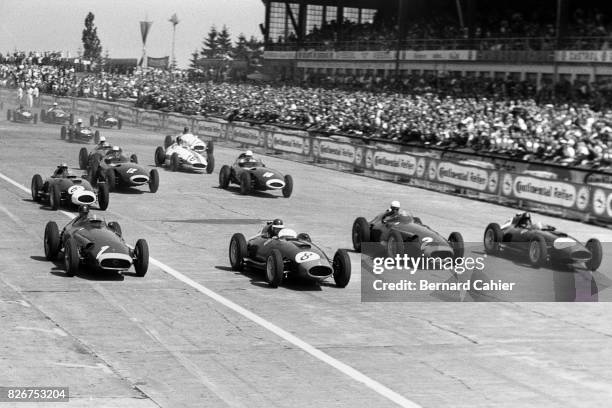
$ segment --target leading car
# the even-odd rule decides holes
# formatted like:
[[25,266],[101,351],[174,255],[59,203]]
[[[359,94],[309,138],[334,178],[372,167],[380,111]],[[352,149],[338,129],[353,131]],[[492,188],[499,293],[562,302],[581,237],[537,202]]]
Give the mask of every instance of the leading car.
[[291,196],[293,189],[293,178],[289,175],[284,175],[278,171],[267,167],[260,159],[254,158],[252,152],[248,151],[239,156],[233,165],[223,165],[219,174],[219,186],[224,189],[228,188],[231,183],[240,185],[240,193],[244,195],[248,194],[254,191],[281,190],[283,197],[288,198]]
[[212,150],[208,150],[202,153],[194,150],[187,144],[182,142],[179,136],[175,142],[166,148],[159,146],[156,148],[154,156],[155,165],[159,167],[168,167],[172,171],[182,170],[200,173],[206,172],[208,174],[213,173],[215,162]]
[[[108,186],[110,191],[114,191],[119,188],[127,188],[147,185],[151,193],[157,192],[159,185],[159,172],[155,169],[150,170],[139,164],[137,156],[133,154],[128,158],[118,146],[114,146],[104,154],[101,152],[95,152],[90,155],[87,170],[90,181],[94,184],[101,181],[105,182]],[[80,157],[85,154],[81,151],[79,155]]]
[[81,208],[79,216],[70,221],[60,232],[56,222],[50,221],[46,224],[44,235],[44,250],[46,259],[50,261],[56,260],[62,251],[67,276],[75,276],[83,266],[103,271],[125,272],[133,265],[137,276],[142,277],[147,273],[149,261],[149,251],[147,241],[143,239],[137,240],[133,248],[127,245],[123,238],[120,225],[116,222],[107,222],[98,215],[90,215],[87,209]]

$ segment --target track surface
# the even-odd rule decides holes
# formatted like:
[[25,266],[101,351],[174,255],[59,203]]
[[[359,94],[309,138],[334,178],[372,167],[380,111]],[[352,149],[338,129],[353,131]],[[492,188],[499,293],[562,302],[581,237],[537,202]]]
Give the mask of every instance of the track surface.
[[[260,228],[260,221],[280,217],[295,230],[307,232],[331,254],[339,247],[350,248],[350,228],[356,215],[369,217],[383,210],[390,200],[396,199],[445,235],[460,230],[466,241],[480,242],[485,224],[509,218],[515,210],[268,157],[267,164],[295,177],[294,197],[286,199],[274,194],[245,197],[217,188],[218,167],[233,160],[238,151],[215,146],[217,169],[212,176],[162,171],[159,192],[112,193],[106,219],[120,221],[126,240],[132,244],[140,237],[148,239],[152,257],[180,273],[291,334],[326,355],[354,369],[402,397],[405,405],[432,407],[506,407],[607,406],[612,398],[612,331],[610,303],[361,303],[360,296],[359,258],[353,254],[353,278],[347,289],[293,282],[276,290],[268,288],[261,275],[229,271],[226,247],[234,231],[252,235]],[[371,388],[262,326],[152,265],[146,277],[111,277],[87,274],[67,279],[61,267],[45,261],[42,245],[43,226],[49,219],[65,225],[67,216],[32,203],[27,192],[0,178],[0,322],[3,337],[0,346],[0,385],[43,385],[70,386],[71,406],[101,407],[373,407],[398,406],[379,389]],[[28,188],[35,172],[47,176],[60,161],[76,165],[79,145],[59,140],[59,126],[42,124],[31,126],[0,121],[0,173]],[[162,143],[163,134],[133,129],[100,131],[113,143],[138,154],[141,163],[152,165],[154,147]],[[610,230],[542,216],[541,221],[551,223],[583,240],[593,237],[612,242]],[[519,266],[507,260],[497,260],[498,269],[524,278],[549,273]],[[609,259],[601,271],[604,283],[611,277]]]

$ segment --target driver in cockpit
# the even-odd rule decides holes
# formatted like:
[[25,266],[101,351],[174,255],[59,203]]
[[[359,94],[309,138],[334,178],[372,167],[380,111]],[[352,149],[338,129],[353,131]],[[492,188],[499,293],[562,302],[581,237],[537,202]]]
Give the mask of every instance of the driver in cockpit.
[[53,177],[57,178],[61,178],[68,177],[72,176],[72,173],[70,169],[66,163],[62,163],[61,165],[57,166],[56,170],[54,172]]

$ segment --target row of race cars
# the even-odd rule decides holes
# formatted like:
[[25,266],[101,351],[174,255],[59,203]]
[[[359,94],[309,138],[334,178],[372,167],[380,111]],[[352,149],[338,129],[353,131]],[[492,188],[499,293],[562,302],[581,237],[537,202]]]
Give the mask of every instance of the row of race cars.
[[[32,178],[32,199],[56,209],[63,205],[79,209],[79,215],[60,231],[55,222],[49,222],[45,229],[44,246],[46,258],[54,261],[62,253],[67,274],[74,275],[82,265],[106,271],[124,271],[134,266],[137,276],[145,276],[148,266],[148,246],[146,240],[140,238],[133,247],[124,242],[120,225],[89,213],[90,206],[97,204],[102,211],[108,207],[110,192],[120,188],[148,185],[151,192],[156,192],[159,186],[159,174],[156,168],[150,170],[139,164],[136,155],[127,156],[119,147],[108,144],[101,136],[91,153],[85,146],[79,150],[79,168],[86,171],[85,176],[75,176],[67,165],[61,164],[46,181],[38,174]],[[229,261],[234,270],[253,268],[265,271],[266,281],[274,288],[292,275],[318,281],[333,278],[337,287],[345,287],[351,279],[351,264],[347,249],[338,249],[331,258],[305,233],[298,234],[278,219],[267,223],[257,235],[248,239],[241,233],[233,234],[229,244]],[[485,253],[496,255],[509,254],[523,256],[532,266],[559,265],[582,266],[595,271],[602,263],[602,245],[597,239],[590,239],[584,244],[553,227],[532,223],[529,213],[522,213],[502,225],[494,223],[488,225],[484,234]],[[376,243],[390,258],[402,253],[413,257],[458,258],[464,256],[465,244],[460,232],[452,232],[447,239],[419,219],[401,210],[398,202],[393,202],[388,210],[370,220],[360,217],[354,221],[351,233],[354,251],[362,252],[365,243]],[[239,185],[242,195],[256,190],[281,190],[284,197],[290,197],[293,189],[292,178],[268,167],[249,150],[239,155],[233,165],[224,165],[219,172],[219,186],[225,189],[232,183]],[[203,141],[186,130],[181,135],[167,135],[162,146],[157,147],[154,155],[155,165],[174,171],[184,170],[210,174],[214,169],[214,143]]]
[[[53,124],[74,125],[74,114],[68,112],[54,103],[51,107],[41,109],[40,118],[42,122]],[[13,110],[7,109],[7,120],[20,123],[27,123],[38,124],[39,115],[26,108],[22,105]],[[96,126],[100,128],[113,128],[122,129],[122,120],[111,115],[105,110],[102,115],[91,115],[89,123],[91,127]]]

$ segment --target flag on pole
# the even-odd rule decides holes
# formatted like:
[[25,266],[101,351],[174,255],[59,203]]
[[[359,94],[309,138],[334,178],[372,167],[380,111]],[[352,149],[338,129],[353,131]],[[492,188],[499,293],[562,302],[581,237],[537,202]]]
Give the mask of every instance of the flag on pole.
[[176,13],[174,13],[169,20],[175,27],[179,22],[179,20]]
[[152,25],[152,21],[142,21],[140,22],[140,26],[141,32],[143,45],[147,44],[146,43],[146,41],[151,25]]

